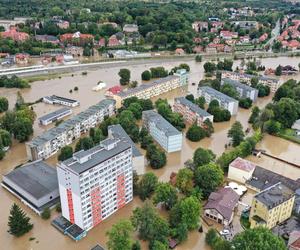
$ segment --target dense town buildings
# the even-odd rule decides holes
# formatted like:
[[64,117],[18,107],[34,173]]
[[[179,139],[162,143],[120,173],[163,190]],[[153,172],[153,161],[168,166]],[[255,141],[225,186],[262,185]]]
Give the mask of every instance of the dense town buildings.
[[66,121],[60,124],[56,127],[52,128],[45,132],[41,135],[36,137],[31,141],[26,143],[26,147],[28,159],[33,160],[42,159],[46,159],[58,152],[63,146],[71,144],[74,140],[78,138],[84,133],[88,132],[90,128],[94,127],[98,124],[102,122],[106,116],[112,116],[115,112],[115,101],[110,99],[106,99],[101,101],[97,104],[90,107],[86,110],[78,114]]
[[179,131],[174,127],[166,120],[159,114],[155,111],[151,110],[147,111],[143,111],[143,115],[142,119],[143,121],[143,125],[149,132],[149,133],[153,138],[165,151],[169,153],[173,152],[180,151],[182,147],[182,143],[183,137],[181,132]]
[[62,216],[72,223],[77,225],[82,229],[88,231],[130,202],[133,198],[132,175],[132,150],[131,145],[118,139],[106,139],[99,145],[86,151],[80,151],[74,154],[71,158],[58,164],[57,172],[62,211]]

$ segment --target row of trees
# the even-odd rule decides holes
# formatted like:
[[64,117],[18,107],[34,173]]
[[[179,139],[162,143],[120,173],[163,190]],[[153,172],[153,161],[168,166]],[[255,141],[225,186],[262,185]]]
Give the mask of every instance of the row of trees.
[[15,75],[14,75],[10,77],[10,78],[6,76],[1,76],[0,79],[0,87],[11,88],[28,88],[30,87],[29,83],[25,80],[20,78]]

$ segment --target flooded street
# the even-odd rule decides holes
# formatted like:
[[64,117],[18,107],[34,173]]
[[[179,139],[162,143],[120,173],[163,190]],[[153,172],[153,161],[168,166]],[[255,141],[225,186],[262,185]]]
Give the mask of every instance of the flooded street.
[[[60,249],[65,250],[82,249],[87,250],[99,243],[104,246],[107,240],[105,233],[112,225],[122,218],[129,218],[133,209],[143,203],[137,198],[126,206],[92,230],[88,232],[88,236],[76,243],[50,225],[50,220],[43,220],[22,204],[22,207],[31,218],[34,225],[33,231],[19,238],[15,238],[6,232],[9,210],[13,202],[22,203],[12,195],[0,187],[0,249],[10,250],[40,250]],[[74,73],[73,77],[69,74],[63,75],[61,79],[57,79],[35,82],[31,84],[31,89],[20,90],[26,102],[33,102],[45,96],[54,94],[74,99],[80,101],[80,106],[72,110],[76,114],[104,98],[104,91],[96,92],[91,90],[100,80],[107,83],[107,88],[119,84],[118,67],[111,68],[89,71],[85,77],[79,72]],[[214,124],[215,132],[211,137],[196,143],[184,139],[182,151],[176,153],[168,154],[168,165],[158,170],[146,169],[146,171],[153,171],[161,181],[168,181],[170,174],[182,168],[185,161],[192,158],[193,152],[199,147],[210,148],[215,154],[220,155],[225,149],[224,145],[229,142],[227,131],[236,120],[240,121],[245,129],[249,127],[248,120],[251,110],[239,109],[238,115],[227,122]],[[258,147],[265,150],[270,154],[294,163],[300,164],[300,146],[296,144],[277,137],[266,135]],[[203,77],[203,63],[196,63],[193,59],[183,60],[164,63],[149,63],[141,65],[126,66],[131,72],[131,79],[141,82],[140,76],[143,71],[151,67],[162,66],[169,70],[181,63],[188,63],[191,69],[190,82],[198,83]],[[3,161],[0,161],[0,171],[1,175],[8,173],[16,166],[27,161],[25,145],[15,142]],[[300,176],[300,170],[267,157],[257,158],[250,156],[248,158],[263,167],[296,180]],[[204,242],[205,233],[190,232],[188,240],[175,249],[181,250],[204,250],[208,249]],[[275,67],[279,64],[284,65],[288,64],[297,67],[300,59],[295,57],[261,59],[262,63],[266,68]],[[188,89],[178,89],[160,96],[162,98],[167,98],[172,104],[174,97],[191,93],[196,94],[196,87],[189,84]],[[60,108],[59,106],[54,106],[42,103],[34,104],[34,109],[38,117]],[[8,97],[11,109],[16,101],[17,89],[0,89],[0,96]],[[41,127],[36,119],[34,126],[34,136],[39,135],[52,126]],[[259,98],[256,105],[263,108],[271,100],[272,96],[265,98]],[[57,155],[47,160],[54,165]],[[79,88],[79,92],[68,93],[77,86]],[[241,61],[235,61],[234,68],[239,65]],[[282,76],[281,81],[291,78]],[[294,79],[300,80],[299,73]],[[143,242],[143,249],[147,249],[146,244]],[[52,218],[58,215],[53,212]],[[34,240],[28,241],[31,236]],[[204,231],[208,230],[205,226]]]

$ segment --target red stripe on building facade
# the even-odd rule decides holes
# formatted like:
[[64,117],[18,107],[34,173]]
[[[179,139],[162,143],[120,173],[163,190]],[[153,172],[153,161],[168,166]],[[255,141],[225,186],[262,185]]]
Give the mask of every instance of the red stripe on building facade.
[[91,198],[91,206],[92,212],[93,226],[95,226],[101,222],[102,220],[101,202],[100,188],[98,187],[97,187],[93,189],[90,194]]
[[71,189],[67,189],[67,198],[68,202],[69,214],[70,221],[73,225],[75,221],[74,218],[74,209],[73,204],[72,193]]
[[122,208],[125,204],[125,178],[124,174],[125,173],[121,174],[117,177],[117,207],[118,209]]

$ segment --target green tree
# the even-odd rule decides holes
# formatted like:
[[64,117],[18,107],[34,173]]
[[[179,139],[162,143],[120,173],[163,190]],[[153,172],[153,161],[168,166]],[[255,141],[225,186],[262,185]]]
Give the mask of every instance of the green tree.
[[167,242],[167,236],[168,238],[170,232],[168,223],[158,215],[153,205],[150,201],[146,201],[143,205],[142,207],[137,207],[139,208],[134,209],[131,219],[132,224],[139,234],[139,237],[143,240],[155,241],[156,240],[163,242]]
[[20,142],[24,142],[28,140],[30,135],[34,134],[33,133],[33,129],[31,120],[27,118],[17,118],[13,127],[14,132],[14,137]]
[[7,147],[11,146],[12,142],[10,133],[7,131],[3,129],[0,129],[0,140],[2,144],[3,147]]
[[216,156],[210,149],[199,148],[194,152],[193,159],[194,164],[196,167],[205,165],[215,160]]
[[185,96],[186,99],[194,103],[195,99],[193,94],[189,94]]
[[224,174],[220,166],[214,163],[211,163],[204,165],[197,168],[195,172],[195,180],[196,184],[202,191],[205,198],[207,198],[211,192],[215,191],[223,182],[224,176]]
[[281,129],[281,125],[280,122],[274,121],[275,120],[270,120],[264,123],[264,127],[263,130],[272,135],[276,135],[280,130]]
[[241,123],[237,121],[232,125],[232,126],[230,130],[228,132],[228,137],[231,138],[232,142],[234,147],[238,146],[244,139],[245,135],[243,131],[243,128]]
[[188,236],[188,228],[185,222],[178,224],[177,225],[175,229],[175,236],[177,240],[179,243],[184,241],[187,240]]
[[250,124],[254,124],[257,120],[259,118],[260,110],[257,106],[256,106],[252,108],[252,111],[248,121]]
[[149,246],[149,249],[152,250],[168,250],[169,248],[166,243],[161,242],[161,241],[156,240],[152,242],[151,242]]
[[92,138],[90,137],[83,137],[85,138],[80,138],[78,142],[76,143],[75,148],[75,152],[77,152],[81,150],[87,150],[93,147],[94,146],[94,142]]
[[182,193],[187,194],[191,193],[193,189],[193,179],[194,175],[192,170],[185,168],[184,169],[180,169],[177,174],[176,179],[176,186]]
[[202,95],[200,98],[199,96],[196,100],[195,98],[195,104],[197,104],[200,108],[204,109],[205,105],[206,102],[204,97]]
[[8,110],[9,104],[8,99],[4,97],[0,97],[0,113]]
[[119,73],[118,74],[120,77],[120,84],[123,85],[127,85],[130,81],[131,74],[129,70],[127,69],[120,69]]
[[149,70],[146,70],[142,72],[141,76],[142,80],[147,81],[148,81],[152,78],[151,73]]
[[242,98],[240,99],[239,100],[239,107],[246,109],[247,109],[251,108],[252,104],[252,100],[249,98]]
[[138,194],[140,198],[144,201],[145,199],[150,197],[155,190],[156,187],[158,183],[158,178],[156,177],[154,173],[150,172],[145,174],[144,174],[138,184]]
[[171,209],[177,201],[178,197],[177,196],[177,192],[175,188],[169,183],[159,183],[156,187],[154,194],[153,200],[154,204],[163,203],[167,209]]
[[210,137],[213,132],[214,132],[214,128],[212,122],[208,119],[206,119],[203,123],[203,127],[206,133],[206,137]]
[[235,99],[238,99],[239,97],[239,93],[237,91],[232,85],[228,84],[225,83],[221,88],[220,91],[226,95],[231,97]]
[[205,64],[204,62],[203,68],[204,66],[205,73],[213,73],[216,69],[216,64],[215,64],[211,62],[206,62]]
[[63,161],[72,157],[73,155],[73,148],[70,146],[63,146],[65,147],[61,148],[60,154],[58,155],[58,159],[59,161]]
[[201,206],[199,201],[196,197],[192,196],[181,199],[171,210],[170,215],[170,224],[172,227],[176,227],[177,225],[182,223],[186,224],[188,230],[192,230],[197,228],[199,224],[200,218]]
[[132,246],[132,249],[130,250],[141,250],[141,246],[139,241],[135,241]]
[[142,106],[138,103],[131,103],[128,108],[128,110],[132,112],[135,118],[136,119],[138,120],[142,118]]
[[42,219],[46,220],[50,218],[51,216],[51,212],[49,208],[47,208],[49,207],[45,208],[41,214]]
[[187,137],[190,141],[197,142],[201,140],[206,137],[206,133],[204,129],[201,127],[197,126],[197,124],[193,124],[188,130],[186,134],[186,139]]
[[210,228],[206,234],[205,236],[205,240],[206,244],[208,244],[210,246],[214,246],[214,245],[218,238],[219,237],[217,232],[216,229],[212,228]]
[[277,76],[281,76],[282,74],[282,66],[280,65],[278,65],[275,70],[275,75]]
[[8,224],[9,229],[8,232],[13,235],[17,237],[19,237],[30,231],[33,227],[33,224],[30,223],[30,219],[20,207],[15,203],[11,206],[10,213]]
[[290,128],[293,124],[298,118],[300,113],[299,103],[297,104],[293,99],[287,98],[281,98],[278,103],[275,104],[273,108],[275,121],[276,120],[281,123],[283,127],[288,128]]
[[113,250],[117,250],[121,249],[128,250],[132,250],[132,247],[133,243],[131,237],[134,228],[129,220],[125,220],[123,219],[118,222],[112,226],[112,228],[106,233],[108,237],[108,241],[107,243],[108,249]]
[[202,56],[200,55],[196,55],[195,60],[197,62],[202,62]]
[[283,240],[272,233],[269,229],[265,228],[258,227],[253,229],[248,229],[240,233],[235,236],[232,242],[234,249],[239,250],[243,250],[247,249],[252,250],[286,250],[286,246]]

